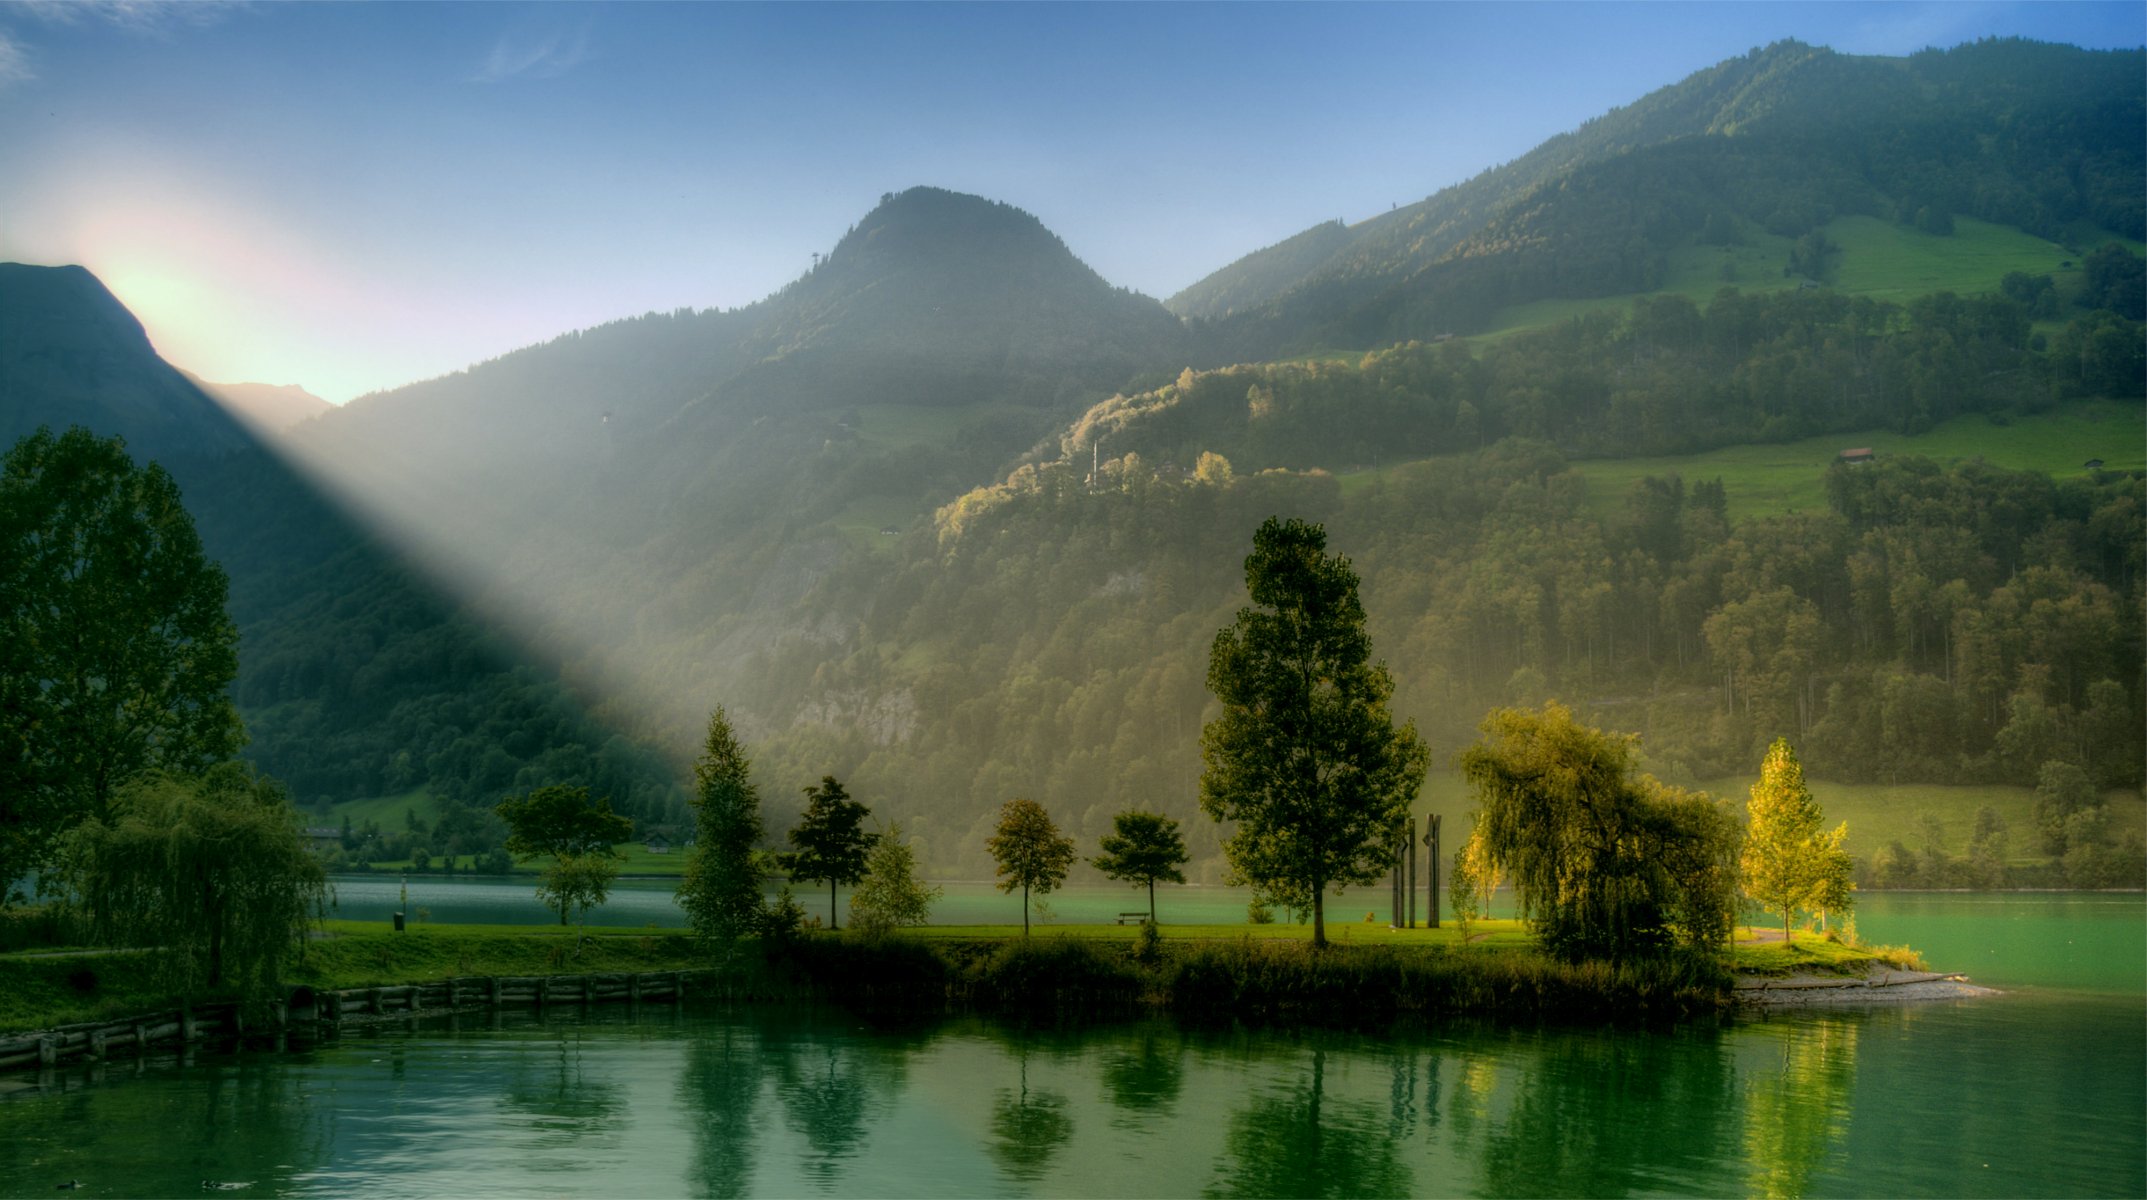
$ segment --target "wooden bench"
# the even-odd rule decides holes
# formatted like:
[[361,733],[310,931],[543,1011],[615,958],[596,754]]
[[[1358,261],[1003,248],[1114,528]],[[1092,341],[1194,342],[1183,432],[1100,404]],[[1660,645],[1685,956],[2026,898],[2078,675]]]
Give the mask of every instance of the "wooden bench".
[[1117,915],[1116,924],[1120,925],[1133,924],[1140,924],[1148,920],[1149,915],[1145,910],[1136,912],[1122,912]]

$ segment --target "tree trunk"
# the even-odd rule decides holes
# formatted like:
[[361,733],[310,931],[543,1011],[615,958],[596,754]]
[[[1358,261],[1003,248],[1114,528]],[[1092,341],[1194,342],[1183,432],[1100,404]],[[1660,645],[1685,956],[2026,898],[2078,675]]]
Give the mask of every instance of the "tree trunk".
[[830,882],[830,916],[828,926],[830,930],[838,929],[837,918],[837,881],[831,877]]
[[1323,910],[1324,894],[1323,884],[1315,883],[1313,893],[1313,947],[1323,947],[1327,944],[1324,932],[1324,914]]
[[1024,938],[1028,937],[1030,933],[1029,910],[1029,887],[1026,881],[1023,885],[1024,905]]
[[1151,924],[1156,923],[1156,918],[1154,892],[1154,880],[1152,877],[1148,882],[1149,901],[1150,905],[1149,920]]

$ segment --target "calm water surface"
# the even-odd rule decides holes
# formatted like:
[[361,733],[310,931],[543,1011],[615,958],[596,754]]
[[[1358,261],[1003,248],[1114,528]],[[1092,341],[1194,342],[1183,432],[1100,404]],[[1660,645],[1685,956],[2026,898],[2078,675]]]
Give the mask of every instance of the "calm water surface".
[[1868,897],[1861,919],[1866,937],[1936,946],[2012,946],[1976,973],[2010,988],[1996,999],[1857,1013],[1801,1014],[1672,1032],[1445,1027],[1390,1037],[1190,1031],[1162,1022],[1054,1034],[961,1020],[909,1030],[868,1029],[840,1011],[596,1009],[585,1019],[478,1018],[348,1037],[308,1053],[74,1069],[48,1089],[19,1088],[0,1101],[0,1193],[40,1196],[75,1178],[92,1194],[200,1195],[202,1181],[251,1184],[242,1194],[491,1195],[1722,1195],[2135,1196],[2147,1194],[2147,1009],[2138,968],[2147,915],[2140,897],[1926,897]]

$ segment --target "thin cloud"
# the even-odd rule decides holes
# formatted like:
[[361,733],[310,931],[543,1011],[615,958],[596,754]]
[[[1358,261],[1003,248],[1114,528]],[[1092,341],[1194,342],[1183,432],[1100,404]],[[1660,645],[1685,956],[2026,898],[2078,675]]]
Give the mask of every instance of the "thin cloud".
[[28,54],[22,45],[5,30],[0,30],[0,93],[36,78],[30,64]]
[[162,36],[175,30],[203,28],[215,24],[234,11],[250,7],[248,0],[19,0],[11,7],[52,24],[73,25],[92,18],[132,34]]
[[577,66],[588,56],[588,37],[586,29],[573,32],[557,31],[541,35],[511,33],[504,36],[493,46],[480,70],[472,78],[475,83],[497,83],[518,78],[548,79],[562,76]]

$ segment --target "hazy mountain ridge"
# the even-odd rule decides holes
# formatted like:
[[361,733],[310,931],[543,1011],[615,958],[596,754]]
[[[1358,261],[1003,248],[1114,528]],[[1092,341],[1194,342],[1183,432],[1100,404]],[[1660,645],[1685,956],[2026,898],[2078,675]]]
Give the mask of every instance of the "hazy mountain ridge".
[[214,399],[257,434],[281,434],[300,422],[329,412],[335,406],[297,385],[276,385],[252,382],[232,383],[210,382],[182,369],[181,374]]

